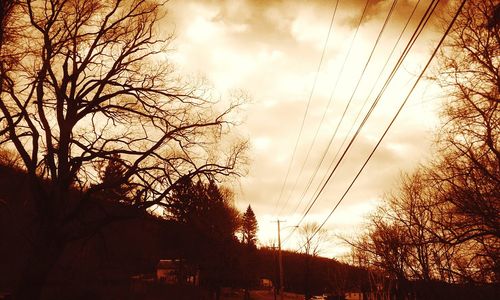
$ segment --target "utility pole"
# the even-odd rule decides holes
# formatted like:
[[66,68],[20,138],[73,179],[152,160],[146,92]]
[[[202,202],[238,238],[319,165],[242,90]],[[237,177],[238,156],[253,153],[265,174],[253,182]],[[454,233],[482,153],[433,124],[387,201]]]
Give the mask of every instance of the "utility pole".
[[[274,278],[273,276],[274,281],[272,282],[276,283],[277,282],[277,278],[279,277],[276,267],[278,264],[278,259],[276,251],[277,247],[276,248],[274,241],[272,247],[273,251],[274,267]],[[274,300],[277,300],[277,291],[275,286],[273,289],[273,292]]]
[[277,222],[278,240],[278,252],[279,266],[279,270],[280,286],[279,288],[280,300],[283,300],[284,298],[283,291],[284,293],[284,279],[283,272],[282,253],[281,248],[280,227],[280,223],[283,222],[287,222],[278,219],[276,222]]

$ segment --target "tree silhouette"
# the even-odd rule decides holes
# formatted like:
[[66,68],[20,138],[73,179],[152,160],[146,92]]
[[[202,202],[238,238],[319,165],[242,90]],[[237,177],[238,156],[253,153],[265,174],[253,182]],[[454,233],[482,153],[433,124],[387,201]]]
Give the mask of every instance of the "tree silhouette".
[[242,217],[241,228],[242,238],[242,242],[245,244],[251,246],[249,245],[255,246],[255,245],[257,241],[257,236],[256,236],[258,228],[258,225],[256,217],[250,205],[249,204],[245,212]]
[[475,1],[466,2],[447,43],[441,53],[439,71],[437,78],[443,89],[448,94],[442,114],[443,126],[439,136],[440,158],[435,162],[429,175],[439,184],[436,197],[448,205],[453,213],[453,218],[445,225],[451,228],[439,236],[450,244],[462,244],[474,250],[476,254],[468,257],[484,270],[489,269],[486,273],[494,273],[497,281],[500,277],[500,250],[498,246],[500,239],[500,177],[500,115],[499,111],[500,99],[500,62],[497,58],[500,54],[500,27],[498,21],[499,5],[493,1]]
[[221,188],[213,181],[206,183],[200,180],[195,183],[188,176],[184,176],[179,182],[173,190],[167,201],[166,210],[166,217],[187,224],[212,240],[223,240],[234,239],[236,231],[239,226],[239,214],[231,202],[227,193],[223,193]]
[[500,78],[499,69],[500,39],[498,19],[499,6],[493,1],[470,0],[466,2],[441,50],[437,72],[434,77],[446,94],[441,116],[443,124],[437,136],[438,151],[430,163],[421,167],[411,174],[402,176],[397,192],[386,196],[385,203],[371,219],[369,232],[354,243],[354,247],[368,266],[382,270],[394,277],[425,281],[440,280],[450,282],[498,282],[500,275],[500,230],[500,145],[499,141],[500,129]]
[[132,202],[134,197],[132,194],[133,186],[125,177],[127,170],[119,154],[113,154],[109,160],[100,164],[99,170],[99,177],[103,186],[103,187],[108,186],[109,188],[103,188],[102,191],[97,194],[97,196],[106,200],[121,202]]
[[181,179],[178,185],[174,188],[167,207],[167,216],[187,225],[193,232],[194,239],[184,251],[190,260],[199,264],[201,271],[201,284],[220,296],[220,287],[237,277],[234,273],[235,265],[237,260],[236,255],[237,242],[235,234],[239,226],[239,213],[232,205],[229,193],[225,193],[213,180],[206,183],[200,180],[195,183],[186,176]]
[[[241,102],[242,98],[233,99],[225,108],[217,110],[207,87],[194,80],[183,80],[168,61],[168,53],[171,36],[158,31],[158,22],[164,14],[162,10],[163,3],[149,0],[114,1],[81,0],[62,1],[22,1],[19,17],[2,19],[2,73],[0,107],[0,143],[7,143],[17,151],[28,174],[34,203],[32,212],[24,212],[36,216],[36,234],[30,237],[34,250],[16,296],[20,299],[38,299],[48,273],[62,252],[67,242],[95,232],[104,222],[92,222],[93,228],[81,220],[94,196],[110,188],[110,181],[100,182],[93,169],[97,161],[111,161],[117,154],[125,170],[123,181],[132,182],[137,192],[133,206],[145,210],[152,206],[166,206],[166,198],[182,176],[194,177],[203,174],[208,178],[219,176],[239,175],[247,143],[231,137],[232,143],[225,140],[233,125],[230,114]],[[5,39],[5,22],[18,33],[15,39]],[[16,55],[16,62],[7,66],[4,59],[7,49]]]
[[300,237],[299,252],[302,252],[305,256],[304,275],[304,293],[305,299],[310,299],[312,295],[311,294],[311,273],[314,269],[313,262],[313,258],[318,256],[325,244],[329,242],[329,235],[327,230],[319,227],[319,224],[315,223],[307,223],[298,229]]
[[[500,63],[497,58],[500,53],[500,27],[497,23],[488,27],[488,21],[497,14],[498,6],[495,7],[493,1],[468,1],[459,17],[440,58],[440,72],[436,77],[449,96],[442,113],[443,127],[439,137],[442,154],[442,177],[456,176],[458,180],[449,180],[449,186],[445,189],[458,195],[462,194],[473,193],[477,199],[469,203],[463,197],[459,197],[455,205],[462,212],[481,219],[494,221],[495,209],[494,197],[498,198],[498,185],[500,181],[500,151],[499,147],[500,121],[499,109],[500,99]],[[485,223],[486,228],[492,229],[500,227],[499,223]],[[476,200],[484,203],[484,205],[474,208]]]
[[[3,97],[3,92],[5,91],[7,82],[7,72],[12,70],[13,66],[18,63],[19,53],[16,46],[18,29],[16,29],[15,20],[20,14],[19,10],[21,5],[20,0],[5,0],[0,3],[0,97]],[[0,128],[0,136],[7,132],[6,128]],[[0,122],[4,122],[4,117],[0,114]]]
[[249,289],[255,282],[257,275],[255,264],[256,264],[256,248],[258,224],[255,214],[249,204],[247,208],[241,219],[241,224],[240,229],[241,237],[241,241],[244,246],[242,259],[244,272],[243,278],[245,291],[244,292],[244,299],[250,299],[250,294]]

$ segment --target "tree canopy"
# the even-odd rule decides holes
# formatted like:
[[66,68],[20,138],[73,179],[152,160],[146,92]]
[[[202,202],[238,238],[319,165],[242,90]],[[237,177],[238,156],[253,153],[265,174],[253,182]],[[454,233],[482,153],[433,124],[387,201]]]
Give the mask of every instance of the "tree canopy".
[[231,198],[213,180],[206,183],[200,180],[195,182],[186,176],[180,180],[179,184],[174,188],[172,194],[168,198],[168,204],[165,208],[165,213],[166,217],[189,225],[199,233],[212,240],[230,240],[235,239],[235,234],[239,226],[239,213],[233,206]]
[[441,113],[442,127],[437,136],[437,149],[433,160],[409,174],[404,174],[397,189],[385,197],[385,201],[371,218],[368,232],[353,244],[359,262],[385,272],[395,278],[403,280],[438,280],[455,283],[460,282],[497,282],[500,278],[500,230],[500,106],[500,39],[498,17],[499,6],[493,1],[466,1],[442,48],[435,78],[444,92],[443,109]]
[[122,202],[133,203],[135,195],[133,193],[134,185],[127,180],[123,180],[127,171],[122,160],[120,158],[120,154],[114,154],[110,159],[97,164],[98,175],[101,183],[109,187],[102,190],[97,196],[105,200]]
[[[26,0],[22,1],[2,1],[1,29],[0,143],[16,152],[29,176],[29,186],[34,196],[31,214],[36,215],[37,227],[32,237],[35,254],[39,256],[26,278],[26,283],[31,285],[32,295],[18,296],[34,300],[47,271],[56,259],[66,241],[80,237],[95,231],[88,228],[90,222],[82,222],[83,215],[95,196],[128,184],[134,186],[133,205],[144,210],[158,206],[168,206],[167,199],[182,178],[191,178],[202,175],[210,179],[240,175],[244,170],[246,143],[231,131],[236,122],[232,113],[245,98],[237,96],[222,102],[212,96],[209,86],[202,81],[183,77],[169,61],[171,34],[160,28],[160,21],[165,15],[164,3],[152,0],[116,0],[108,1],[86,0]],[[103,163],[121,174],[110,181],[111,173],[103,177],[96,170],[96,166]],[[104,222],[98,221],[91,224],[101,226]]]

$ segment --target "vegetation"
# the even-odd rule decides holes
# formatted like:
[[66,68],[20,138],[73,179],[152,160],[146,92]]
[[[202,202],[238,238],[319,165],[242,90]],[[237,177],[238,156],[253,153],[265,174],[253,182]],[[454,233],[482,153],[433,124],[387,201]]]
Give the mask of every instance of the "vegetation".
[[229,285],[241,285],[241,279],[234,275],[241,264],[238,260],[238,255],[240,248],[236,237],[236,233],[240,225],[240,214],[232,205],[230,194],[217,186],[213,180],[206,183],[199,181],[195,183],[187,176],[182,178],[169,197],[166,209],[166,217],[186,225],[192,233],[193,240],[183,255],[190,261],[196,263],[200,268],[201,274],[201,284],[207,287],[219,297],[221,287]]
[[319,224],[315,223],[307,223],[300,227],[299,228],[300,241],[299,248],[299,252],[303,253],[305,258],[303,271],[304,285],[304,290],[302,291],[305,296],[305,299],[310,299],[313,294],[311,288],[312,274],[315,270],[314,261],[314,257],[319,256],[320,252],[326,247],[329,239],[328,232],[326,229],[319,227]]
[[241,225],[242,241],[243,243],[248,245],[255,246],[257,241],[257,234],[258,226],[257,222],[256,217],[250,205],[249,205],[243,215]]
[[[133,202],[135,197],[133,193],[134,187],[133,183],[128,180],[124,180],[127,170],[124,163],[119,154],[113,154],[109,160],[104,160],[97,164],[97,170],[100,181],[103,185],[109,186],[109,188],[104,189],[96,196],[103,199],[120,202]],[[102,165],[106,163],[106,166]]]
[[442,113],[443,125],[438,137],[438,149],[434,160],[409,174],[403,174],[398,189],[385,197],[385,202],[371,218],[368,232],[353,243],[354,259],[357,264],[383,272],[399,282],[401,296],[406,292],[404,287],[406,282],[418,280],[428,282],[436,280],[449,283],[498,283],[500,279],[500,231],[500,115],[499,111],[500,87],[499,66],[500,42],[498,15],[499,5],[495,6],[494,1],[467,1],[441,53],[439,71],[435,79],[441,85],[446,96],[444,109]]
[[[0,143],[14,150],[29,178],[27,187],[31,192],[33,205],[25,213],[33,217],[33,227],[24,232],[32,242],[31,258],[17,293],[18,299],[38,299],[48,274],[70,241],[92,235],[111,219],[128,216],[111,216],[107,213],[91,213],[92,222],[88,221],[89,208],[95,199],[105,196],[130,202],[136,208],[144,210],[159,206],[168,206],[166,200],[181,179],[203,176],[212,180],[216,177],[241,175],[246,143],[233,136],[230,142],[224,139],[230,135],[233,124],[229,116],[243,99],[232,99],[226,107],[216,110],[207,87],[201,82],[181,79],[167,59],[171,36],[158,32],[158,22],[164,14],[161,2],[145,0],[84,1],[80,0],[62,1],[37,0],[33,1],[2,1],[0,116]],[[105,175],[96,170],[96,166],[106,166]],[[112,170],[120,175],[114,176]]]
[[[218,294],[221,286],[252,289],[257,288],[261,277],[277,281],[276,249],[249,247],[236,239],[236,228],[221,230],[228,216],[223,214],[235,210],[204,211],[203,206],[213,201],[202,198],[191,202],[202,202],[194,213],[201,215],[194,225],[187,217],[184,222],[170,213],[168,217],[151,215],[127,202],[100,200],[99,213],[105,212],[111,215],[122,215],[127,214],[128,218],[121,218],[102,226],[96,234],[82,239],[76,239],[67,244],[59,259],[49,272],[41,295],[41,299],[84,299],[88,298],[131,299],[130,278],[137,275],[154,273],[158,260],[182,258],[198,267],[200,271],[200,289],[183,290],[185,295],[199,295],[189,299],[201,299],[200,293],[207,297]],[[22,228],[30,223],[31,219],[23,214],[25,200],[30,200],[29,190],[23,189],[28,177],[24,171],[0,165],[0,197],[3,201],[0,211],[0,233],[6,246],[0,248],[0,263],[3,267],[0,273],[0,289],[8,290],[20,284],[23,276],[23,267],[31,249],[29,240],[22,238]],[[286,273],[285,282],[286,290],[300,293],[304,290],[303,273],[305,261],[310,260],[311,270],[310,291],[317,294],[327,290],[343,291],[367,285],[367,272],[330,259],[285,251],[283,256]],[[185,183],[197,193],[208,193],[210,183]],[[180,299],[174,291],[168,290],[173,299]],[[173,194],[181,198],[181,193],[177,191]],[[152,294],[156,290],[162,290],[152,287]],[[212,184],[211,192],[216,190]]]
[[[235,208],[232,192],[219,183],[227,176],[241,176],[244,171],[247,144],[232,133],[234,122],[231,115],[245,99],[231,99],[226,106],[211,99],[208,87],[194,79],[183,79],[169,63],[167,54],[172,37],[158,31],[158,22],[164,14],[161,2],[147,0],[32,0],[5,0],[0,7],[0,228],[2,246],[0,250],[0,289],[14,289],[15,299],[125,299],[131,275],[153,273],[160,258],[183,258],[199,269],[201,287],[193,295],[213,294],[218,299],[222,286],[250,289],[257,286],[259,276],[277,281],[275,249],[257,248],[257,219],[250,205],[242,215]],[[401,300],[409,295],[421,298],[437,298],[451,294],[425,294],[426,288],[432,286],[441,291],[450,286],[499,284],[500,278],[500,115],[498,107],[500,100],[500,6],[492,1],[471,0],[466,3],[441,53],[438,73],[434,78],[446,94],[442,129],[439,133],[435,159],[411,173],[402,175],[398,188],[385,197],[385,201],[371,217],[367,232],[352,243],[354,267],[318,256],[328,235],[315,224],[307,224],[299,230],[302,240],[300,253],[284,252],[285,290],[304,293],[306,298],[326,291],[339,294],[352,290],[377,293],[378,298],[394,294]],[[485,298],[495,293],[487,290]]]

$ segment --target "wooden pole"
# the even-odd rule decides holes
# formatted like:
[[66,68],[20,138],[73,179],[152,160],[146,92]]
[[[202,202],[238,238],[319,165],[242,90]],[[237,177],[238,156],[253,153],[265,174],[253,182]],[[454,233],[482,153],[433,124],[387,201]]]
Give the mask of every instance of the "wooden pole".
[[283,300],[284,298],[283,291],[284,293],[284,278],[283,271],[282,252],[281,247],[280,228],[280,222],[281,222],[278,218],[277,222],[278,232],[278,249],[279,267],[280,285],[279,292],[280,296],[280,300]]

